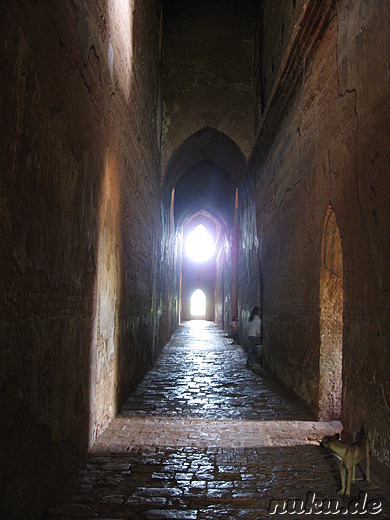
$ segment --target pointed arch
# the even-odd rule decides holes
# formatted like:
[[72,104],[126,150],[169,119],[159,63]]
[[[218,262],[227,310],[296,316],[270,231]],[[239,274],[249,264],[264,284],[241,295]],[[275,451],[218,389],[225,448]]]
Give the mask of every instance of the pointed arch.
[[200,318],[205,319],[206,311],[206,296],[204,292],[200,289],[196,289],[193,293],[191,297],[191,318]]
[[210,127],[206,127],[187,138],[173,153],[164,172],[164,183],[170,192],[184,173],[197,164],[206,161],[212,162],[227,171],[232,179],[236,184],[244,182],[247,176],[246,160],[244,155],[235,142],[225,134]]
[[331,205],[329,205],[324,222],[321,252],[320,283],[320,336],[321,340],[320,347],[319,372],[319,420],[333,420],[340,419],[342,410],[342,367],[343,333],[343,307],[344,303],[343,288],[343,270],[342,243],[340,233],[335,214]]

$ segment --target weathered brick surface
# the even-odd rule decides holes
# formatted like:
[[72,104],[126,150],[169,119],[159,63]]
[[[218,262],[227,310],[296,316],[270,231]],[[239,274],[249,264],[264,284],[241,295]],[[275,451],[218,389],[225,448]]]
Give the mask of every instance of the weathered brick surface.
[[238,280],[238,303],[239,333],[241,342],[246,345],[248,342],[247,336],[248,321],[251,310],[254,306],[258,306],[262,309],[262,287],[259,242],[257,230],[256,213],[256,204],[254,200],[254,192],[253,185],[249,183],[243,188],[239,190],[239,202],[238,206],[239,224],[239,241]]
[[2,410],[0,464],[2,471],[0,511],[8,517],[27,518],[41,508],[46,496],[71,469],[116,412],[117,404],[150,365],[160,346],[157,318],[157,297],[153,299],[154,277],[159,254],[160,220],[157,114],[159,76],[158,45],[159,9],[155,2],[98,2],[1,2],[1,104],[0,267],[1,271],[0,328],[0,404]]
[[305,4],[304,0],[256,0],[257,8],[261,26],[259,44],[260,75],[262,76],[262,83],[264,103],[268,101],[270,93],[278,73],[292,34],[302,14],[302,9]]
[[389,305],[386,263],[389,256],[389,164],[387,156],[389,106],[383,83],[373,79],[382,77],[387,66],[383,51],[389,42],[387,27],[390,11],[382,2],[339,2],[313,58],[307,57],[301,80],[289,102],[289,107],[276,127],[273,141],[264,160],[253,165],[258,181],[256,191],[257,221],[263,285],[265,362],[274,375],[307,401],[313,410],[318,410],[318,399],[321,311],[320,305],[321,255],[324,224],[328,208],[331,203],[341,235],[343,272],[343,380],[342,421],[347,432],[351,433],[363,426],[368,430],[373,446],[373,453],[382,462],[389,464],[389,398],[387,382],[389,378]]
[[163,142],[162,169],[164,173],[171,155],[186,139],[196,132],[206,127],[216,129],[232,139],[248,158],[252,148],[254,136],[253,125],[254,97],[252,91],[253,12],[250,3],[238,3],[228,0],[222,4],[200,0],[188,3],[169,1],[164,7],[164,57],[163,80],[164,99],[163,122]]

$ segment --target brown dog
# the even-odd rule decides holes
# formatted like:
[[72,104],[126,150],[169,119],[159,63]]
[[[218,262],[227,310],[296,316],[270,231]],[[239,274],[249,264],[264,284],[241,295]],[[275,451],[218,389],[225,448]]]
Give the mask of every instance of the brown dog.
[[[323,438],[320,444],[331,451],[339,461],[342,485],[339,494],[343,495],[350,496],[350,492],[351,482],[355,483],[355,467],[366,455],[367,463],[366,483],[370,482],[370,453],[369,441],[366,434],[363,430],[355,436],[354,441],[350,444],[341,442],[338,433],[333,436],[327,436]],[[346,472],[348,473],[347,488],[345,488]]]

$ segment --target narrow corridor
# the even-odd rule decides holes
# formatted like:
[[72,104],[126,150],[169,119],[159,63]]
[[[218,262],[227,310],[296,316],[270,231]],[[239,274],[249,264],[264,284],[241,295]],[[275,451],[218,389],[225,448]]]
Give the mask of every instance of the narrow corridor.
[[[99,438],[82,467],[44,518],[159,519],[274,518],[275,500],[299,499],[312,504],[313,494],[320,500],[337,499],[337,490],[340,483],[338,465],[318,443],[323,436],[341,430],[340,422],[315,422],[307,410],[274,382],[262,370],[248,371],[245,367],[245,353],[239,345],[232,345],[223,332],[210,322],[192,321],[180,326],[153,367],[131,395],[118,416]],[[368,501],[380,500],[382,511],[374,518],[390,518],[389,493],[374,476],[370,488],[360,479],[353,486],[351,499],[339,499],[339,507],[348,507],[352,498],[358,499],[359,493],[368,494]],[[346,514],[338,516],[333,513],[332,518],[346,518]],[[357,479],[364,475],[358,468]]]

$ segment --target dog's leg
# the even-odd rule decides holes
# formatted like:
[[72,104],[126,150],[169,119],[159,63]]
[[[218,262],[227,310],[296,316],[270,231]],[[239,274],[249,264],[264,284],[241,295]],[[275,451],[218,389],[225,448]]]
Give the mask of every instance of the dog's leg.
[[347,478],[347,487],[345,495],[349,497],[350,495],[351,482],[353,475],[354,477],[355,465],[352,465],[352,467],[347,468],[348,475]]
[[351,469],[352,473],[352,483],[355,483],[355,472],[356,466],[354,463],[352,466],[352,471]]
[[344,495],[345,491],[345,477],[346,469],[343,463],[340,462],[339,464],[340,468],[341,480],[341,488],[338,493],[341,495]]

